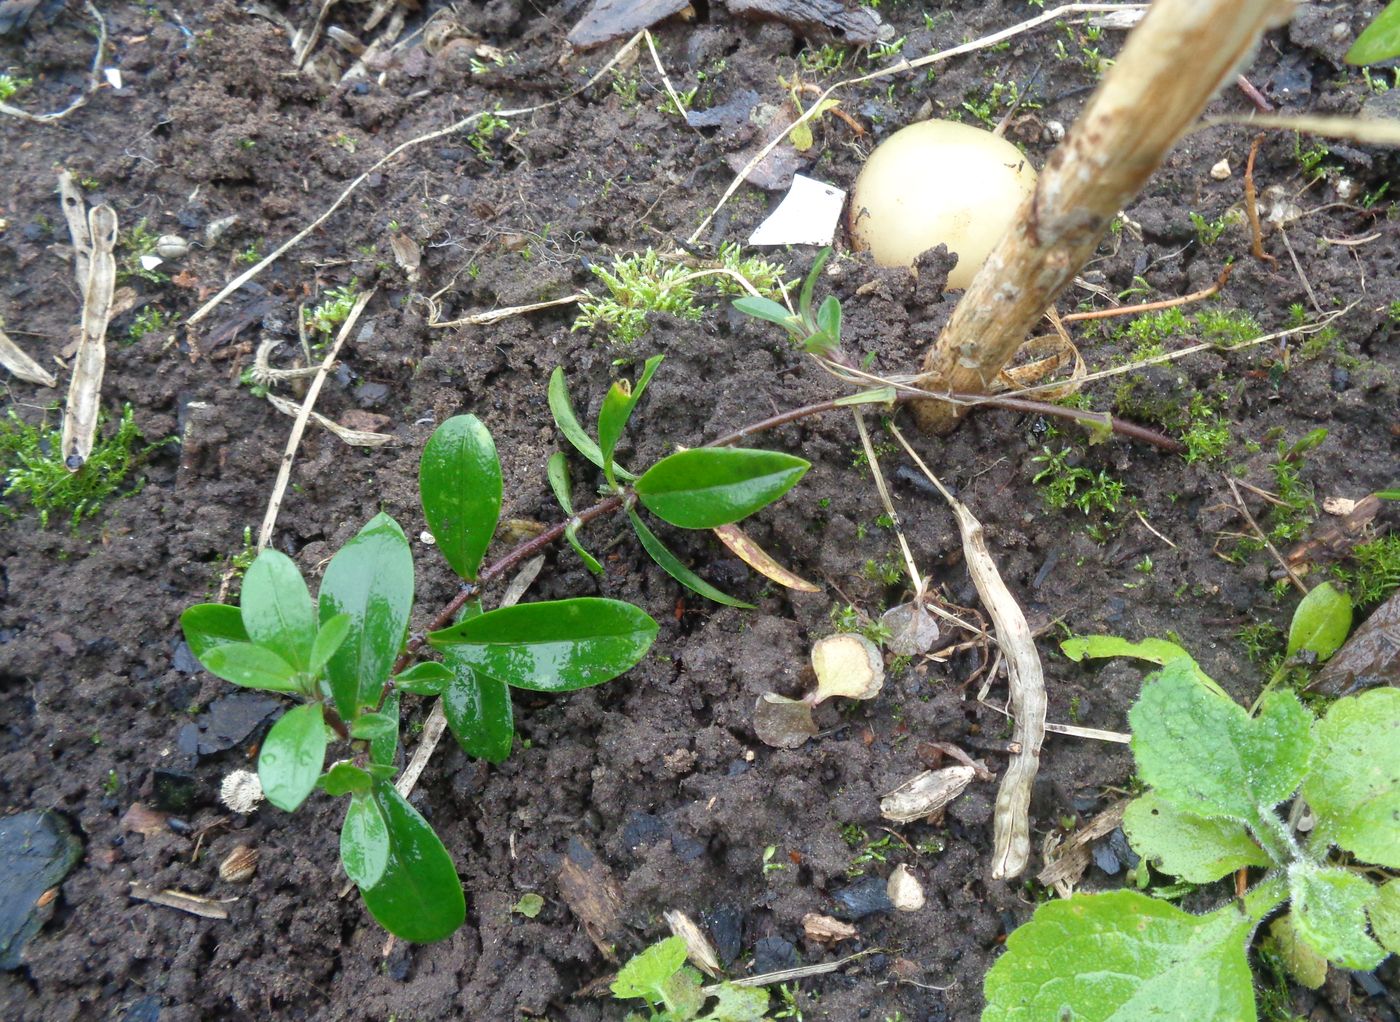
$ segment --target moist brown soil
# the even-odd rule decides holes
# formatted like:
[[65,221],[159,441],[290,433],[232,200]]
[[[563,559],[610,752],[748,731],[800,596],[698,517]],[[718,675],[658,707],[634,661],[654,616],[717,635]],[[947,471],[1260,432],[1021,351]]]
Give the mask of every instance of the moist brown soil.
[[[378,509],[418,537],[417,454],[437,421],[470,411],[489,424],[503,457],[507,518],[557,521],[543,466],[561,442],[545,406],[547,374],[562,364],[584,415],[647,355],[665,353],[626,454],[634,465],[840,390],[774,331],[709,300],[699,323],[661,316],[631,349],[571,328],[573,309],[553,309],[483,327],[429,329],[426,295],[440,292],[442,318],[598,287],[587,264],[685,239],[732,178],[726,162],[755,128],[692,129],[660,111],[660,78],[646,58],[622,75],[637,88],[601,86],[473,144],[465,132],[416,147],[372,175],[337,214],[192,332],[159,329],[128,343],[134,310],[113,322],[102,401],[110,412],[129,402],[147,438],[181,437],[144,461],[141,488],[78,529],[43,528],[20,497],[0,534],[0,810],[58,809],[82,832],[86,852],[20,970],[0,975],[0,1016],[9,1019],[621,1019],[624,1008],[585,990],[614,971],[562,899],[555,878],[571,843],[594,850],[621,890],[621,957],[666,934],[661,912],[676,908],[712,925],[735,975],[864,950],[871,954],[793,987],[805,1019],[976,1019],[985,972],[1043,891],[987,876],[993,785],[977,783],[937,822],[899,826],[877,859],[853,864],[865,843],[886,837],[877,797],[922,768],[921,742],[955,742],[1000,769],[1006,718],[976,701],[980,653],[896,666],[879,699],[818,714],[823,734],[793,752],[762,746],[750,720],[759,693],[803,690],[809,645],[847,602],[871,616],[902,597],[869,571],[897,554],[847,414],[806,419],[761,441],[813,461],[804,483],[745,528],[823,592],[806,596],[766,585],[706,536],[667,534],[699,573],[758,604],[756,612],[720,608],[684,591],[647,560],[620,521],[589,527],[607,573],[596,579],[566,550],[553,551],[529,599],[598,594],[637,602],[662,623],[653,655],[619,681],[559,698],[517,694],[520,743],[506,765],[489,768],[444,742],[413,797],[452,851],[470,901],[466,926],[440,944],[392,948],[355,896],[339,898],[338,805],[319,795],[297,814],[230,815],[214,798],[223,775],[252,763],[261,727],[231,742],[191,743],[230,688],[198,670],[177,631],[181,609],[215,595],[228,562],[262,518],[291,422],[237,382],[261,337],[284,341],[273,362],[295,363],[297,305],[352,281],[378,289],[317,405],[328,416],[374,412],[397,445],[367,452],[313,428],[302,442],[273,541],[310,575]],[[1328,345],[1290,341],[1203,355],[1090,387],[1093,404],[1160,421],[1201,393],[1223,413],[1234,437],[1225,458],[1193,462],[1118,438],[1093,446],[1067,424],[1012,412],[980,411],[948,438],[921,440],[927,458],[981,519],[1002,574],[1042,634],[1051,719],[1122,731],[1142,673],[1129,665],[1072,665],[1054,647],[1064,631],[1178,637],[1234,695],[1251,696],[1263,679],[1236,636],[1246,624],[1285,624],[1294,601],[1263,551],[1223,559],[1242,531],[1223,473],[1272,490],[1278,448],[1322,426],[1329,435],[1300,473],[1317,496],[1358,497],[1397,481],[1397,326],[1385,309],[1400,298],[1400,229],[1391,191],[1366,209],[1360,200],[1396,177],[1394,155],[1334,144],[1324,179],[1308,185],[1290,133],[1266,137],[1255,170],[1261,191],[1277,186],[1309,214],[1265,235],[1272,263],[1251,259],[1243,226],[1203,245],[1187,213],[1214,220],[1239,201],[1250,132],[1216,127],[1181,143],[1085,276],[1106,292],[1165,298],[1205,287],[1231,258],[1237,268],[1215,309],[1247,311],[1265,331],[1286,325],[1290,307],[1348,311]],[[79,314],[53,172],[65,166],[128,224],[197,241],[168,284],[132,279],[144,305],[181,318],[243,268],[239,253],[270,250],[321,213],[354,176],[397,144],[472,113],[565,95],[614,52],[609,46],[559,62],[582,4],[461,3],[461,24],[513,58],[485,75],[411,44],[360,84],[293,69],[286,30],[235,3],[109,4],[110,56],[127,82],[54,126],[0,121],[0,313],[11,336],[49,366]],[[957,111],[998,82],[1018,82],[1035,103],[1014,116],[1009,134],[1043,164],[1054,121],[1070,124],[1095,80],[1083,45],[1111,57],[1121,39],[1051,26],[995,49],[851,90],[842,104],[871,134],[823,118],[805,172],[848,188],[870,143],[928,111]],[[751,89],[775,105],[805,43],[789,25],[737,20],[716,3],[699,20],[658,28],[657,48],[676,84],[709,108]],[[1281,106],[1334,114],[1387,103],[1338,58],[1379,3],[1306,5],[1292,28],[1272,34],[1247,74]],[[910,372],[953,300],[853,255],[824,284],[844,299],[848,350],[886,372]],[[1109,805],[1132,775],[1125,746],[1049,736],[1032,807],[1035,839]],[[35,82],[16,102],[57,110],[81,85],[93,46],[87,16],[72,2],[52,25],[0,40],[0,64]],[[861,918],[858,939],[831,950],[803,940],[804,913],[830,913],[853,868],[879,878],[906,862],[928,891],[923,910]],[[948,509],[902,471],[892,489],[915,559],[950,603],[976,605]],[[1020,1],[943,4],[928,24],[917,4],[880,5],[911,58],[1015,22],[1029,13]],[[1118,511],[1103,517],[1047,508],[1034,459],[1046,445],[1124,483]],[[1313,1020],[1394,1018],[1367,988],[1338,973],[1318,995],[1293,990],[1294,1008]],[[744,185],[702,238],[706,248],[746,237],[777,197]],[[157,803],[170,775],[194,779],[193,803],[149,837],[123,826],[130,805]],[[232,901],[223,922],[129,899],[131,881]],[[417,539],[420,628],[456,591],[446,566]],[[1123,362],[1132,343],[1087,325],[1075,335],[1093,369]],[[256,878],[241,886],[220,881],[216,865],[238,844],[261,851]],[[11,380],[5,403],[33,422],[58,394]],[[422,245],[421,277],[411,282],[390,254],[396,230]],[[356,30],[370,5],[344,3],[328,23]],[[295,26],[311,24],[316,3],[271,4]],[[1119,887],[1104,858],[1085,876],[1085,890]],[[1250,101],[1230,87],[1210,109],[1244,113]],[[799,278],[814,256],[807,247],[779,256]],[[545,899],[533,920],[511,910],[530,891]],[[426,707],[414,704],[405,722],[410,747]],[[205,241],[207,224],[238,217],[218,240]],[[1060,306],[1104,300],[1078,288]]]

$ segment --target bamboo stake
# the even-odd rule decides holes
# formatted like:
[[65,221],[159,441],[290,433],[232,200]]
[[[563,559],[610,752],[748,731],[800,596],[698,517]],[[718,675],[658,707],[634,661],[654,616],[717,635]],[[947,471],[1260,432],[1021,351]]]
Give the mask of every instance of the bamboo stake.
[[[1157,0],[1129,37],[1121,53],[1062,145],[1054,152],[1010,230],[995,247],[924,361],[919,386],[934,393],[986,392],[1045,311],[1093,253],[1115,215],[1138,193],[1175,143],[1193,125],[1212,96],[1248,59],[1264,30],[1287,20],[1293,10],[1293,0]],[[963,409],[945,402],[929,401],[914,405],[923,429],[942,433],[953,426]]]

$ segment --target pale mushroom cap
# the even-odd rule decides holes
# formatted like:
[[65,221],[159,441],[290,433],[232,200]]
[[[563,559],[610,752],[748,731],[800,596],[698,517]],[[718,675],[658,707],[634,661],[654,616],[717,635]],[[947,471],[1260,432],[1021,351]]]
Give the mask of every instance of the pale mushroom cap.
[[1024,198],[1033,191],[1037,174],[1025,156],[1011,143],[982,129],[951,121],[933,120],[913,124],[894,133],[871,153],[854,186],[850,214],[853,240],[859,248],[869,248],[880,266],[911,265],[921,253],[941,243],[958,255],[958,263],[948,279],[949,288],[966,288],[994,245],[1006,231]]

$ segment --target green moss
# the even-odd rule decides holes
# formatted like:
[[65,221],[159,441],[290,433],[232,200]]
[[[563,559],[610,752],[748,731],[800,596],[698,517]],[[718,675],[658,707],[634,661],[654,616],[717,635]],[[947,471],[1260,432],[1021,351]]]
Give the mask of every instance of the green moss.
[[1358,545],[1352,552],[1350,566],[1335,566],[1334,573],[1347,587],[1357,605],[1366,606],[1377,604],[1389,598],[1400,586],[1400,534],[1389,534],[1373,541]]

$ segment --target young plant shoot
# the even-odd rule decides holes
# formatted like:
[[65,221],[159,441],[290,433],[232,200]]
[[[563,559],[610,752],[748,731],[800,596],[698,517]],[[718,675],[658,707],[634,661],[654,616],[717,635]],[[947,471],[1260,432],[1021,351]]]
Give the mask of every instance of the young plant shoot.
[[[414,564],[409,543],[395,519],[380,513],[330,559],[315,601],[293,560],[277,550],[263,549],[246,572],[239,607],[205,603],[187,609],[180,620],[191,651],[211,673],[236,685],[281,693],[298,700],[275,723],[262,744],[257,771],[268,802],[291,813],[316,790],[349,799],[340,842],[342,864],[377,921],[397,936],[422,943],[454,932],[465,918],[465,898],[452,858],[430,826],[397,789],[401,693],[440,697],[448,727],[466,753],[498,764],[510,754],[515,732],[510,688],[558,694],[608,681],[631,669],[647,653],[658,631],[657,622],[637,606],[611,599],[583,597],[486,609],[478,592],[520,559],[518,550],[483,570],[483,558],[497,528],[502,506],[502,473],[492,435],[476,416],[460,415],[443,422],[423,448],[419,479],[421,506],[438,551],[464,583],[463,596],[436,619],[425,640],[443,659],[412,662],[425,641],[407,641],[414,598]],[[603,473],[612,510],[624,505],[648,552],[682,582],[720,602],[747,607],[696,577],[648,529],[633,508],[638,502],[663,520],[683,528],[711,528],[735,522],[782,496],[809,467],[804,460],[772,451],[700,448],[665,457],[638,477],[616,463],[614,451],[660,360],[650,359],[635,387],[615,383],[603,401],[595,442],[576,424],[560,372],[550,381],[550,402],[565,434]],[[553,457],[548,476],[571,519],[563,532],[591,569],[601,570],[575,536],[584,516],[573,515],[563,455]],[[332,740],[337,756],[328,768],[325,761]]]

